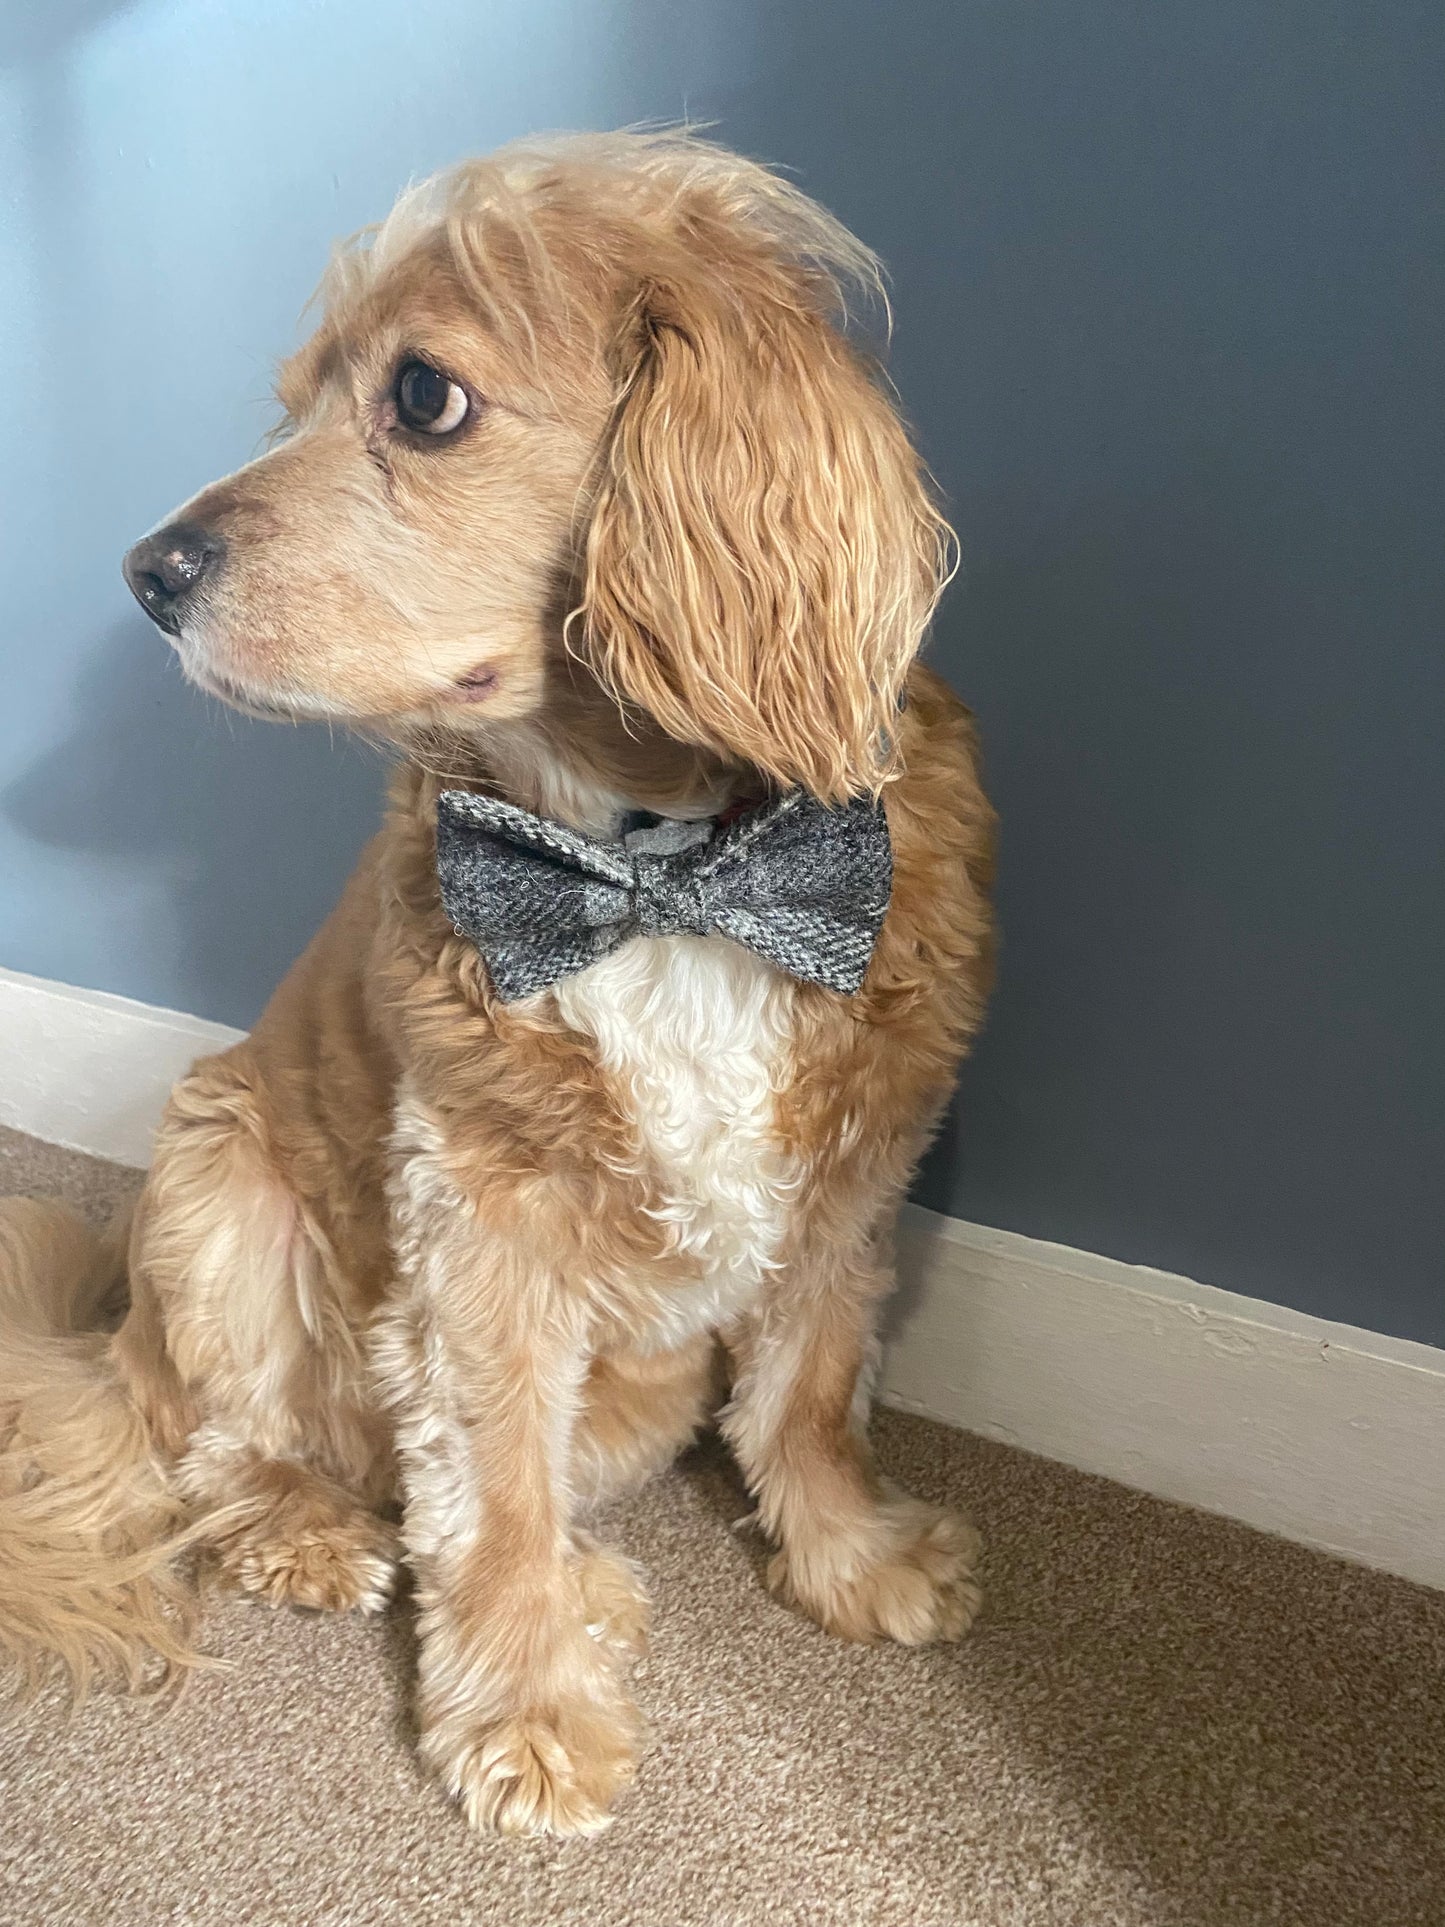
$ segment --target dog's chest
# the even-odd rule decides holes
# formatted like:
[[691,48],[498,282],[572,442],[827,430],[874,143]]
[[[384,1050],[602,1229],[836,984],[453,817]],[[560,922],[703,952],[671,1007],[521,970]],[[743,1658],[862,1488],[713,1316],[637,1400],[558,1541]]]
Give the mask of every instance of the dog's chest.
[[657,1336],[679,1340],[693,1330],[719,1322],[751,1300],[779,1252],[798,1179],[797,1165],[777,1137],[774,1102],[792,1067],[792,983],[761,958],[722,938],[675,936],[635,940],[557,989],[558,1008],[569,1026],[594,1038],[601,1066],[636,1130],[647,1213],[665,1226],[673,1249],[696,1263],[698,1287],[666,1302],[658,1315],[671,1329]]

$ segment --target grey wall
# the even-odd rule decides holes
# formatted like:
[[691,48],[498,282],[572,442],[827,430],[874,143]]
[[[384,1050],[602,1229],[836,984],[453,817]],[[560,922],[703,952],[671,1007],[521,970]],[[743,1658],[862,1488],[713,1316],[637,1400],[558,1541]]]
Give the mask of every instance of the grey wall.
[[4,111],[1,340],[9,373],[3,491],[6,710],[0,721],[0,962],[245,1022],[324,907],[372,816],[375,770],[319,739],[224,718],[185,691],[117,586],[124,543],[178,497],[254,448],[268,361],[287,344],[328,235],[380,212],[405,176],[533,127],[710,113],[733,144],[785,163],[890,259],[899,321],[893,368],[964,536],[969,566],[941,616],[935,656],[979,712],[1003,823],[1003,978],[992,1020],[920,1193],[935,1206],[1435,1343],[1445,1342],[1445,1087],[1441,562],[1439,7],[1384,0],[1088,0],[625,4],[449,1],[52,4],[43,19],[0,26]]

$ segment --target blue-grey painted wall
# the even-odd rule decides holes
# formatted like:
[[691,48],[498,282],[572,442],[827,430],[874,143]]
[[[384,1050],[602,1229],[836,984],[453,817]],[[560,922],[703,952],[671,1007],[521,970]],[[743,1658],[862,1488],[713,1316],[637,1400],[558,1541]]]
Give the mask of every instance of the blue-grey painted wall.
[[1445,1343],[1445,888],[1440,149],[1438,99],[1445,21],[1435,0],[1090,0],[697,0],[135,0],[38,0],[0,15],[0,345],[5,369],[0,797],[0,963],[247,1023],[326,905],[373,816],[377,771],[360,753],[223,715],[187,692],[118,584],[119,551],[170,503],[256,447],[271,360],[288,345],[329,236],[380,213],[406,177],[534,127],[710,115],[733,144],[786,164],[890,259],[899,321],[893,368],[964,537],[969,566],[940,619],[935,655],[980,714],[1003,827],[1003,977],[992,1020],[921,1190],[936,1206],[1387,1330]]

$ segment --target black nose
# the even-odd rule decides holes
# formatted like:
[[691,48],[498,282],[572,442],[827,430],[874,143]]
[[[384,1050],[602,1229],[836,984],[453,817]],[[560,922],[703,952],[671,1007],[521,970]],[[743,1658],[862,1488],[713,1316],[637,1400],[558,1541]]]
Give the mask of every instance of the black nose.
[[122,564],[125,580],[148,615],[163,629],[172,635],[179,633],[183,604],[224,557],[225,545],[223,539],[194,524],[176,522],[144,538],[129,551]]

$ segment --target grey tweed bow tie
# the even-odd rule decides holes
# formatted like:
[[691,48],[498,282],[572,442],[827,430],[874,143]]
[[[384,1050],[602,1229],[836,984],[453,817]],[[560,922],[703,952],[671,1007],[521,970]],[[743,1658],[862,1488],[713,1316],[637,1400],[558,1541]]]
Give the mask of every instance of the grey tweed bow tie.
[[861,798],[833,809],[796,790],[728,822],[659,820],[611,840],[595,839],[487,796],[449,789],[438,798],[437,863],[443,904],[454,927],[477,946],[504,1001],[525,997],[597,962],[634,936],[719,933],[749,947],[794,976],[852,995],[861,983],[889,902],[892,878],[891,846],[882,806]]

